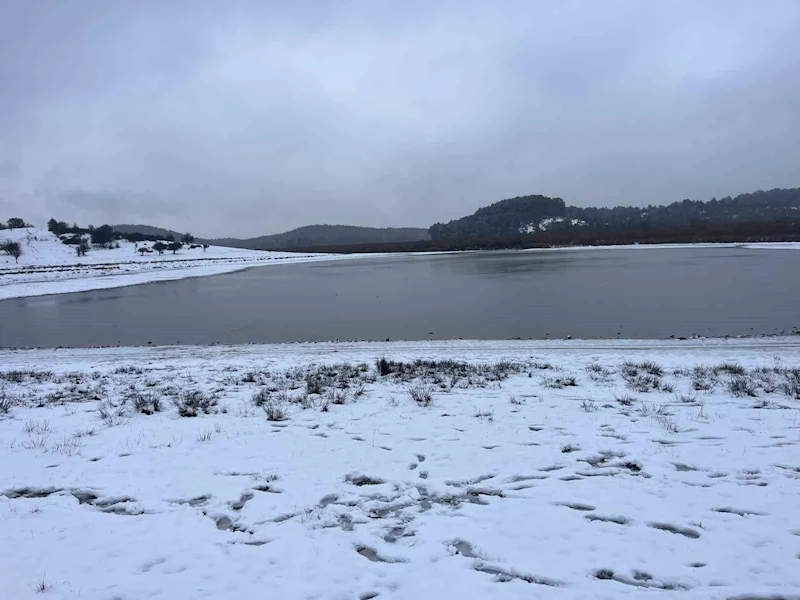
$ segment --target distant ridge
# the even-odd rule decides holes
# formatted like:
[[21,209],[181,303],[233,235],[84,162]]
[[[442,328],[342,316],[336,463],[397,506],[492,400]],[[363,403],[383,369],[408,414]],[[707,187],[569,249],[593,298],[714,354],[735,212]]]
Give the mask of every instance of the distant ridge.
[[340,225],[313,225],[299,228],[283,233],[246,239],[226,238],[207,240],[210,244],[250,249],[275,250],[306,249],[315,247],[359,244],[396,243],[423,241],[430,240],[429,229],[415,228],[375,228]]
[[171,235],[178,241],[185,232],[178,232],[148,225],[135,224],[122,224],[120,225],[113,225],[112,228],[117,232],[129,234],[137,233],[147,235],[158,236],[159,238],[166,239]]

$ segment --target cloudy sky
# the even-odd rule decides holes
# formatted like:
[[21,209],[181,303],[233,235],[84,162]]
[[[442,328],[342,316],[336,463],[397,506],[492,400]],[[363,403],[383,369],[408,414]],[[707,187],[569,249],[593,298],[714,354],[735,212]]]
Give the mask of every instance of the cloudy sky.
[[659,0],[382,1],[268,0],[6,0],[0,3],[0,220],[16,215],[41,224],[50,217],[82,223],[147,223],[211,236],[267,234],[314,222],[380,226],[423,226],[461,216],[504,197],[539,193],[558,196],[575,205],[643,204],[718,197],[759,189],[800,186],[800,3],[796,0]]

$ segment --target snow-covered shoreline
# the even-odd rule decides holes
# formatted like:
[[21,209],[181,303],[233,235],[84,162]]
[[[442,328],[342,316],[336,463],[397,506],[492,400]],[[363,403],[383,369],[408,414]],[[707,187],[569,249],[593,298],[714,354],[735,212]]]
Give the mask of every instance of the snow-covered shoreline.
[[106,289],[162,281],[168,281],[228,273],[255,267],[307,262],[353,259],[355,255],[305,254],[259,251],[215,246],[190,248],[186,246],[175,253],[139,253],[138,249],[152,244],[148,242],[137,244],[120,240],[118,248],[93,248],[85,256],[77,257],[74,246],[65,245],[53,234],[45,229],[31,228],[0,231],[0,241],[16,241],[22,245],[22,255],[17,262],[10,256],[0,255],[0,300],[23,297]]
[[795,598],[800,588],[800,504],[796,501],[800,476],[800,337],[663,340],[454,341],[26,350],[0,351],[0,438],[0,598],[46,597],[91,599],[165,597],[173,599],[277,597],[430,599],[453,598],[642,598],[669,591],[685,598]]
[[[0,300],[15,298],[97,290],[229,273],[255,267],[308,262],[345,260],[363,257],[377,258],[386,254],[301,254],[286,252],[270,252],[211,246],[204,251],[200,248],[179,250],[180,254],[138,254],[136,244],[120,241],[120,248],[95,248],[79,259],[75,254],[74,247],[65,245],[51,232],[37,228],[0,231],[0,240],[19,241],[23,246],[23,254],[18,263],[11,257],[0,255]],[[727,248],[772,249],[777,250],[800,249],[800,242],[737,244],[650,244],[540,248],[524,250],[533,253],[563,251],[604,250],[712,248]],[[443,252],[410,253],[414,256],[443,254]]]

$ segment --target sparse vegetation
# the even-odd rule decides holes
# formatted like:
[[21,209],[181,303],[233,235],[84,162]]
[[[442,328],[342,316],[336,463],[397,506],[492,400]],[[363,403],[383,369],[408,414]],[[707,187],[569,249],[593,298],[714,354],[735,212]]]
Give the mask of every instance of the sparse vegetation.
[[257,407],[261,407],[272,402],[272,396],[270,391],[266,388],[262,388],[252,395],[251,402]]
[[427,407],[431,405],[433,401],[433,394],[434,390],[431,386],[420,384],[410,389],[408,393],[411,398],[418,406]]
[[160,399],[156,394],[149,392],[144,392],[134,391],[128,396],[128,400],[135,411],[141,414],[148,415],[152,415],[162,410],[162,403]]
[[195,417],[202,413],[209,414],[216,411],[217,407],[217,400],[213,397],[197,390],[184,393],[180,397],[173,400],[174,404],[178,410],[178,414],[182,417]]
[[636,399],[634,397],[627,395],[620,395],[615,397],[616,401],[623,406],[630,406],[634,404]]
[[274,400],[272,400],[262,405],[262,407],[266,415],[267,420],[274,422],[286,420],[287,415],[284,403]]
[[728,391],[734,396],[739,397],[743,397],[747,396],[752,397],[756,397],[758,394],[757,388],[751,379],[747,376],[738,374],[731,377],[726,386]]

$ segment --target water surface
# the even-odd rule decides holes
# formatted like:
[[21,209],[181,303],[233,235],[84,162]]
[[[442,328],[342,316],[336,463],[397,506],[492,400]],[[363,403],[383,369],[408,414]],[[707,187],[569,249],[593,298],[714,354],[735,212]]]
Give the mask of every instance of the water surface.
[[255,268],[235,273],[105,290],[0,301],[0,346],[70,346],[276,342],[346,339],[535,338],[577,337],[584,338],[656,338],[698,335],[713,336],[788,332],[800,324],[800,251],[702,247],[659,249],[595,249],[513,252],[489,252],[434,255],[403,255]]

